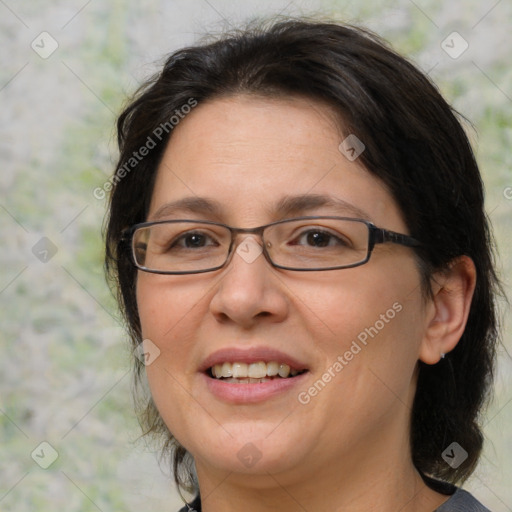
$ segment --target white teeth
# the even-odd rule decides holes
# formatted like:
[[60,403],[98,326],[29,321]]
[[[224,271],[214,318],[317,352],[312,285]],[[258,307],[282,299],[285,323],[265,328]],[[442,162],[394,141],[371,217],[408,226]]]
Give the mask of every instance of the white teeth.
[[232,368],[232,376],[235,378],[241,378],[248,377],[248,365],[245,363],[233,363]]
[[274,377],[278,376],[282,378],[293,377],[300,373],[295,369],[291,369],[289,365],[285,363],[280,363],[273,361],[267,363],[263,361],[248,364],[236,362],[232,363],[226,362],[214,365],[211,369],[212,376],[218,379],[224,378],[226,382],[232,382],[234,381],[242,383],[259,382],[264,382],[268,380],[267,377]]
[[226,362],[222,364],[222,369],[221,376],[225,378],[228,378],[233,376],[232,364]]
[[278,374],[279,367],[279,363],[275,362],[271,362],[267,363],[267,374],[269,377],[272,376],[277,376]]
[[279,369],[278,373],[280,377],[285,378],[289,376],[290,374],[290,366],[284,363],[282,363],[279,365]]
[[263,362],[256,362],[258,363],[253,363],[249,364],[248,369],[248,377],[258,379],[265,377],[267,374],[267,365]]

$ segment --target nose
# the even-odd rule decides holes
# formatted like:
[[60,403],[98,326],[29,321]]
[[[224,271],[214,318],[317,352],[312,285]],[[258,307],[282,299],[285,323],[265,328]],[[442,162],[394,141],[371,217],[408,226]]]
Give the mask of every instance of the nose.
[[226,273],[220,281],[210,304],[210,311],[219,322],[226,323],[232,322],[245,329],[249,329],[261,321],[275,323],[283,321],[288,314],[289,304],[285,291],[286,290],[275,270],[265,258],[259,241],[254,236],[245,236],[237,245],[229,262],[222,272]]

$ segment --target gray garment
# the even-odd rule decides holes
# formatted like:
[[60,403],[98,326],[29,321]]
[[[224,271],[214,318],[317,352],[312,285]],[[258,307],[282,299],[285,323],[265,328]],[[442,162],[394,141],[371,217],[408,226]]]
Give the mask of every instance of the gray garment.
[[458,487],[456,491],[451,497],[451,498],[433,512],[491,512],[486,508],[469,493]]

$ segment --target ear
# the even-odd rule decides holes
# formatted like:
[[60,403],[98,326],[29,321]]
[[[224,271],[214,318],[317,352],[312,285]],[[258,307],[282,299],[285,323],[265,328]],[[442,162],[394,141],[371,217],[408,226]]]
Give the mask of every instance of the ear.
[[452,261],[448,268],[435,274],[432,279],[432,297],[426,306],[425,331],[420,347],[419,359],[428,364],[436,364],[447,353],[454,349],[464,332],[476,283],[476,270],[472,259],[467,256],[460,256]]

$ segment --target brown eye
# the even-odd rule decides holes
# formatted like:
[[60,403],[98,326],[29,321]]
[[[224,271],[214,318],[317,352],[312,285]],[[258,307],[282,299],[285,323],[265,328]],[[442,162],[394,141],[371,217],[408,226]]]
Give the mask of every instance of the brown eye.
[[318,247],[323,247],[328,246],[332,238],[330,234],[319,232],[311,232],[306,235],[307,244]]
[[291,245],[301,245],[303,246],[320,248],[327,247],[345,247],[349,246],[348,242],[341,237],[327,231],[315,228],[303,232],[289,243]]
[[169,249],[178,248],[192,249],[197,248],[201,248],[209,246],[218,245],[213,239],[213,238],[209,236],[199,232],[191,232],[181,235],[180,237],[173,241]]

